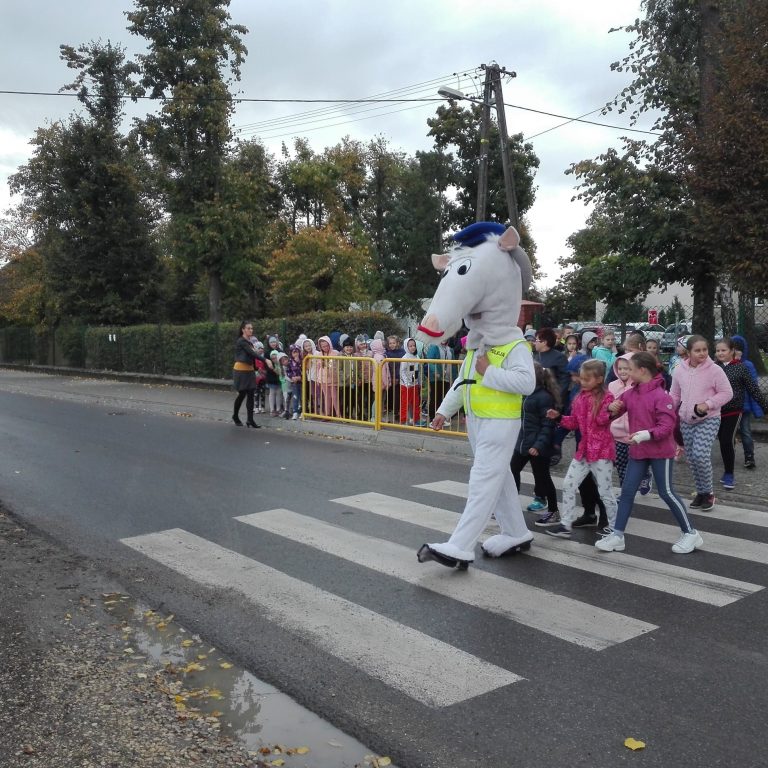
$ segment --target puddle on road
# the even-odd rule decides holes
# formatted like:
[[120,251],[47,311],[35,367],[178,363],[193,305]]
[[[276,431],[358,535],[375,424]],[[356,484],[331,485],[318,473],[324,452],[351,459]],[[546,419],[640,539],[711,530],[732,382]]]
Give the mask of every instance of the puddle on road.
[[158,662],[166,669],[158,675],[157,688],[174,700],[179,716],[216,718],[221,726],[221,733],[240,742],[267,764],[284,760],[285,768],[381,768],[394,765],[385,757],[375,756],[361,743],[346,735],[275,688],[232,663],[221,653],[181,627],[171,615],[157,613],[138,604],[128,595],[117,593],[101,596],[106,610],[117,619],[125,646],[124,652],[140,665],[147,659]]

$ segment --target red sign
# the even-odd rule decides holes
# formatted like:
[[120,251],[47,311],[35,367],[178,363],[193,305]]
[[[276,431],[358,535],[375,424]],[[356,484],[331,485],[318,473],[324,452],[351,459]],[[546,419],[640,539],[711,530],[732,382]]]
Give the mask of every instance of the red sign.
[[648,324],[658,324],[658,310],[654,309],[648,309]]

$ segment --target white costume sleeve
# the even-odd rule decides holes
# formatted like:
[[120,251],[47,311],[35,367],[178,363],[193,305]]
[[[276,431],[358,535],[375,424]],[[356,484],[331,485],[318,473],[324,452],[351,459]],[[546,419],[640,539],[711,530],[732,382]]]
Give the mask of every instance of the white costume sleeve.
[[487,387],[501,391],[525,395],[529,395],[534,391],[536,384],[532,356],[527,344],[518,344],[507,356],[504,360],[501,368],[489,366],[484,374],[483,382]]

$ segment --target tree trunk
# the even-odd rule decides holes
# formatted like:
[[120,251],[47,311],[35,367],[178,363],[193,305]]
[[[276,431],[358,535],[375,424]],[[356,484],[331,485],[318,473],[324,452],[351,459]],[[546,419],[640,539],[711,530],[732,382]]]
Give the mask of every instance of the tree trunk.
[[222,283],[220,271],[210,270],[208,274],[209,282],[208,299],[209,297],[209,321],[215,323],[221,322]]
[[716,284],[716,277],[703,260],[697,264],[692,286],[694,303],[693,310],[692,324],[694,332],[702,335],[710,341],[714,341],[715,330],[714,307]]

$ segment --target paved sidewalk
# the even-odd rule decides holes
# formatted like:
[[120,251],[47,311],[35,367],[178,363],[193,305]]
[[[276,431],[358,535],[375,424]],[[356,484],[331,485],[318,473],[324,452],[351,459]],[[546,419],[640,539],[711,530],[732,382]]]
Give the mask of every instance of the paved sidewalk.
[[[157,376],[158,383],[137,383],[135,377],[118,374],[119,378],[105,374],[82,376],[42,373],[37,369],[12,369],[0,367],[0,389],[40,396],[83,402],[95,402],[118,410],[128,408],[189,418],[199,418],[220,421],[230,429],[233,395],[227,381],[174,379],[172,383]],[[318,419],[291,421],[261,415],[256,419],[265,428],[288,433],[320,435],[401,450],[407,448],[417,452],[426,451],[463,459],[471,459],[470,446],[465,438],[431,433],[425,429],[423,433],[387,428],[377,431],[364,426],[322,421]],[[718,449],[713,448],[713,463],[716,482],[716,494],[722,503],[768,510],[768,444],[768,421],[753,422],[757,470],[743,469],[743,452],[738,444],[736,448],[736,488],[732,491],[721,490],[717,482],[723,471]],[[683,495],[692,495],[694,490],[691,476],[685,461],[676,464],[675,485]],[[573,439],[566,439],[562,462],[553,469],[553,475],[564,476],[575,447]]]

